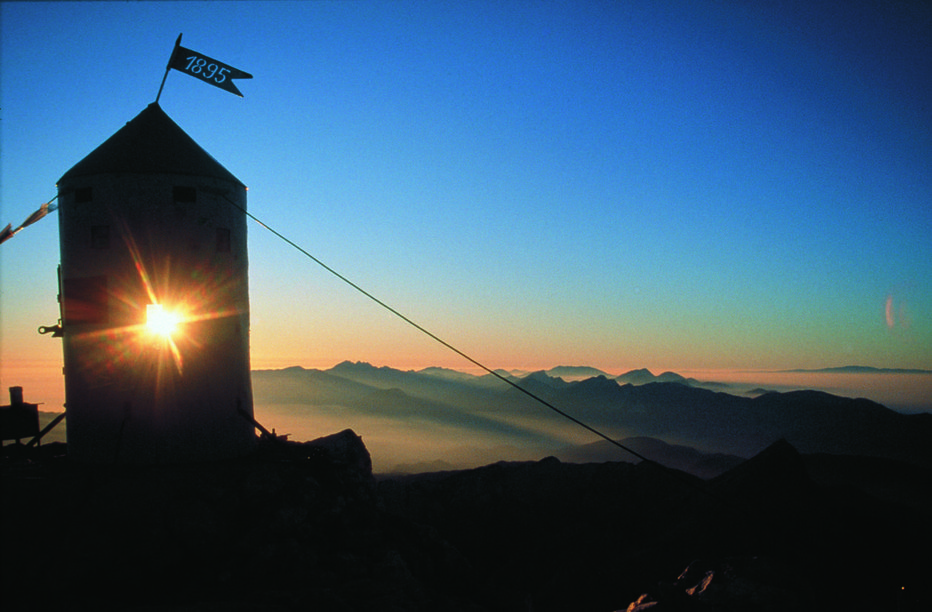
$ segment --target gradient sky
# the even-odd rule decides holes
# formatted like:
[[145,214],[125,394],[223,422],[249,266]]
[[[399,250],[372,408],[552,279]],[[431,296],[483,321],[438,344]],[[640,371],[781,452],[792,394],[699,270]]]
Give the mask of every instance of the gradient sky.
[[[805,2],[256,2],[2,3],[0,225],[18,224],[56,193],[56,180],[155,99],[174,40],[183,31],[183,45],[253,74],[255,79],[237,81],[243,100],[173,70],[159,102],[168,115],[247,186],[249,211],[370,292],[490,367],[532,368],[581,363],[606,369],[811,368],[845,365],[932,369],[932,7],[931,3]],[[328,367],[346,358],[402,368],[470,365],[388,314],[254,223],[249,223],[252,367]],[[35,331],[57,320],[58,217],[49,216],[0,246],[0,356],[6,370],[20,363],[61,364],[61,343]]]

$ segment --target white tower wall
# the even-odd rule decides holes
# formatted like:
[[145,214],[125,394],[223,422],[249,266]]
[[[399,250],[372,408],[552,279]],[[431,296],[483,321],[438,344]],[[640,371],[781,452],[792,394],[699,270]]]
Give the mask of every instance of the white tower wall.
[[[156,106],[151,106],[59,180],[61,259],[61,284],[68,446],[69,456],[80,462],[157,464],[219,459],[248,453],[255,441],[249,360],[248,274],[245,187],[193,142]],[[168,338],[153,333],[145,326],[146,308],[152,302],[183,317],[178,329]]]

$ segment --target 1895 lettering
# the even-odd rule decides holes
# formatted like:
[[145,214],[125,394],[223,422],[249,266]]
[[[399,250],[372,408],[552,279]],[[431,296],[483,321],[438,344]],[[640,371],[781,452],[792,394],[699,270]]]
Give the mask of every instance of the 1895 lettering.
[[223,83],[227,78],[230,68],[214,63],[208,63],[207,59],[195,55],[185,58],[188,62],[185,68],[186,71],[205,80],[212,80],[218,84]]

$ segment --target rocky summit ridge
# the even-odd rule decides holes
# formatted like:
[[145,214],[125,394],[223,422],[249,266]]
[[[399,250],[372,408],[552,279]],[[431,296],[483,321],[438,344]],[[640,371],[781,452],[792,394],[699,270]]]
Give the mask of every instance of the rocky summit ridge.
[[[368,450],[359,436],[347,430],[307,443],[264,437],[253,456],[218,463],[147,468],[79,466],[69,462],[61,444],[45,445],[32,454],[5,452],[1,475],[3,540],[0,594],[10,609],[183,610],[395,610],[428,611],[583,610],[877,610],[897,602],[900,610],[928,609],[929,597],[922,587],[931,567],[921,553],[932,543],[927,517],[932,504],[922,489],[929,470],[857,459],[809,457],[782,441],[719,477],[705,480],[651,462],[568,464],[551,457],[539,461],[493,464],[474,469],[384,478],[374,478]],[[900,474],[888,488],[861,489],[857,474],[877,468],[879,474]]]

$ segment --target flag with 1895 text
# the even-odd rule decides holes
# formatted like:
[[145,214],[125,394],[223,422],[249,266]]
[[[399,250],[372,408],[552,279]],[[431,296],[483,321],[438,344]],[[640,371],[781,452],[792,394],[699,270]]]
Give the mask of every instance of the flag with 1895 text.
[[251,74],[209,57],[203,54],[181,46],[181,36],[179,36],[169,63],[169,69],[174,69],[199,79],[207,83],[239,96],[244,97],[232,80],[253,78]]

